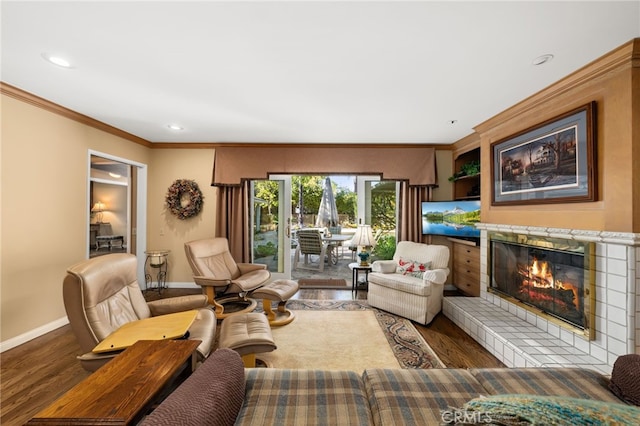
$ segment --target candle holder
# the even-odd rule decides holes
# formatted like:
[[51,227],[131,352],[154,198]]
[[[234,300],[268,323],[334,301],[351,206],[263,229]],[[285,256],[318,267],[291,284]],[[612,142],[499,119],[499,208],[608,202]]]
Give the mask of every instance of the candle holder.
[[154,288],[153,274],[154,276],[155,274],[157,286],[156,287],[160,295],[165,287],[166,289],[166,281],[168,266],[167,258],[170,252],[169,250],[152,250],[150,251],[145,251],[146,256],[145,267],[145,290],[149,290]]

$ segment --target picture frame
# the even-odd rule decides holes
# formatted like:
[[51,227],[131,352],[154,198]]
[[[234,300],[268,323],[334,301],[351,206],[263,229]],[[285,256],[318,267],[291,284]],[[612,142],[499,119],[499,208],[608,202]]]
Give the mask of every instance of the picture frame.
[[591,202],[597,199],[597,178],[595,128],[596,124],[596,105],[594,101],[565,113],[511,136],[491,144],[491,153],[492,205],[512,205],[581,202]]

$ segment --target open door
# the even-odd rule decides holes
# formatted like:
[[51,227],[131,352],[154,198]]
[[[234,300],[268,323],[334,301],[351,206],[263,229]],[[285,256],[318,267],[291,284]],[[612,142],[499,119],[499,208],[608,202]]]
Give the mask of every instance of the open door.
[[251,182],[252,206],[252,263],[266,264],[274,279],[291,279],[291,269],[291,176],[287,175],[272,175],[269,180],[256,180]]
[[[138,259],[138,280],[144,283],[144,264],[146,245],[146,222],[147,166],[131,160],[88,149],[87,216],[87,235],[86,240],[87,258],[114,252],[134,253]],[[110,234],[112,238],[100,239],[96,237]]]

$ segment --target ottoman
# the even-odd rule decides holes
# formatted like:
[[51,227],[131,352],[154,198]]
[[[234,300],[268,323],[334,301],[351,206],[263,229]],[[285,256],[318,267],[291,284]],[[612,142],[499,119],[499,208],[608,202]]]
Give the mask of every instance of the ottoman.
[[[252,292],[251,296],[255,298],[259,298],[263,299],[263,308],[271,326],[281,326],[290,323],[295,317],[294,313],[286,308],[286,302],[299,290],[299,285],[296,281],[281,279],[276,280],[271,283],[259,288]],[[278,301],[277,313],[273,311],[271,304],[272,301]]]
[[218,347],[231,349],[237,352],[242,356],[243,362],[246,368],[253,368],[256,364],[256,353],[263,353],[273,351],[276,347],[267,318],[262,313],[247,313],[249,314],[234,315],[228,316],[223,320],[220,332]]

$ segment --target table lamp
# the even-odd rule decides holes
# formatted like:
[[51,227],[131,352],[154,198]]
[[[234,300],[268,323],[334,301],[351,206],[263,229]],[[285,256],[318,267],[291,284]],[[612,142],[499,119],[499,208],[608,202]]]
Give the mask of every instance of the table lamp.
[[95,203],[91,210],[92,212],[96,213],[96,223],[100,224],[102,221],[103,216],[103,212],[105,208],[105,204],[99,201]]
[[368,266],[368,261],[370,254],[367,250],[375,246],[375,241],[373,237],[372,229],[370,225],[358,225],[356,232],[352,240],[351,244],[358,247],[362,247],[362,250],[357,254],[360,259],[360,266]]

